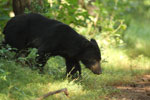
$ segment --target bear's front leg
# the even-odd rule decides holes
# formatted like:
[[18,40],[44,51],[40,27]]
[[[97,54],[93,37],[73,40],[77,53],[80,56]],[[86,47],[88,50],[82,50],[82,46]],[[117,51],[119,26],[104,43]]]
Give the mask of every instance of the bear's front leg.
[[81,67],[79,63],[79,61],[68,59],[66,61],[66,73],[68,77],[75,75],[78,70],[79,72],[79,76],[81,76]]

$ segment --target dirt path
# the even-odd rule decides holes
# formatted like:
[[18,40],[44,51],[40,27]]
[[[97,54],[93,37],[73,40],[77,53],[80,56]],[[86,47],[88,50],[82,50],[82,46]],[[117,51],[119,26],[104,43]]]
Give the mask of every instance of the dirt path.
[[108,100],[150,100],[150,75],[146,75],[144,76],[143,77],[136,80],[134,81],[136,82],[132,82],[134,83],[129,85],[123,86],[117,86],[115,87],[121,91],[122,92],[118,95],[119,94],[115,95],[112,95],[112,98]]

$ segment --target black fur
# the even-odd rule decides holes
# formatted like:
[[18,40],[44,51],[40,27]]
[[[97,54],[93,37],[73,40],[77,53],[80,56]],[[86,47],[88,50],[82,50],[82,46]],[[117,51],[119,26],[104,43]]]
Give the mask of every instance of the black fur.
[[[16,48],[19,50],[23,50],[29,48],[37,48],[39,56],[36,58],[37,62],[38,63],[43,65],[38,67],[42,70],[40,71],[42,71],[45,64],[49,57],[58,55],[64,57],[66,61],[66,67],[67,67],[66,71],[68,74],[71,70],[71,74],[75,74],[78,70],[80,75],[81,73],[81,68],[79,62],[80,61],[82,61],[84,65],[85,64],[87,68],[91,69],[95,74],[99,74],[101,73],[101,69],[100,64],[101,56],[99,48],[95,40],[91,38],[91,41],[89,41],[85,38],[72,29],[71,27],[56,20],[49,19],[39,14],[30,13],[30,14],[19,15],[15,17],[8,21],[8,22],[4,29],[3,33],[5,37],[5,43],[10,45],[11,47]],[[73,69],[71,68],[76,67]]]

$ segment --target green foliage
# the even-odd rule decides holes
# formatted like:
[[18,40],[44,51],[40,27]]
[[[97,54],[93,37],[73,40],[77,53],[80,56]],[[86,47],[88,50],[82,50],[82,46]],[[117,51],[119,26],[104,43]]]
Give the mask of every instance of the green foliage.
[[[129,25],[131,20],[134,15],[144,15],[148,17],[150,15],[149,2],[146,0],[97,0],[93,2],[89,0],[84,0],[85,7],[83,8],[78,2],[78,0],[43,0],[43,5],[40,5],[38,1],[37,0],[33,0],[30,7],[34,13],[35,12],[40,13],[50,18],[56,19],[70,25],[75,29],[81,34],[83,34],[90,38],[93,37],[98,39],[101,38],[103,39],[102,45],[106,46],[106,44],[110,46],[115,46],[119,44],[123,44],[122,38],[123,38],[124,33],[127,28],[127,25]],[[2,16],[1,14],[0,18],[2,21],[2,25],[0,26],[0,30],[1,32],[4,26],[4,25],[9,18],[8,15],[11,11],[10,6],[6,8],[7,1],[5,0],[0,0],[1,4],[0,6],[2,10],[1,9]],[[30,10],[26,10],[26,13],[31,12]],[[93,13],[91,15],[90,11],[91,12]],[[88,9],[93,9],[91,10]]]
[[146,56],[149,56],[150,58],[149,50],[150,52],[150,41],[149,43],[150,36],[150,32],[149,25],[150,27],[150,22],[147,18],[147,20],[140,19],[135,20],[137,21],[133,20],[132,19],[131,24],[130,26],[125,33],[127,34],[124,37],[124,41],[127,43],[128,49],[131,49],[127,52],[129,52],[128,54],[132,57],[134,57],[142,54]]
[[[25,8],[27,9],[25,9],[25,13],[32,13],[30,12],[39,13],[44,13],[48,12],[48,9],[46,8],[49,8],[49,3],[48,5],[47,0],[42,0],[43,4],[40,4],[38,0],[32,0],[30,5],[30,9]],[[32,8],[32,12],[31,10]]]
[[9,17],[9,12],[11,9],[10,5],[9,7],[8,5],[8,1],[6,0],[0,0],[0,35],[1,33],[3,28],[6,22],[8,21]]
[[47,16],[49,16],[51,18],[57,19],[67,24],[72,24],[76,26],[86,26],[86,23],[85,23],[87,19],[89,19],[87,11],[83,9],[80,7],[79,6],[77,0],[65,0],[61,2],[60,2],[56,0],[49,5],[51,5],[49,9],[49,13],[48,11]]
[[[9,73],[9,72],[6,71],[1,68],[0,69],[0,80],[6,80],[6,78]],[[0,65],[1,67],[3,64]]]

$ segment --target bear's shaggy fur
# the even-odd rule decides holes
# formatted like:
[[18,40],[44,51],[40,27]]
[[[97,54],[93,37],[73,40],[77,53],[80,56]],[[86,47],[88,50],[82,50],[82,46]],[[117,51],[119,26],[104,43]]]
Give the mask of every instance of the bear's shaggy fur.
[[88,68],[93,71],[93,73],[97,74],[101,74],[101,69],[100,64],[101,56],[99,48],[96,41],[94,39],[88,40],[79,34],[75,31],[69,26],[56,20],[50,19],[47,18],[39,14],[31,13],[29,14],[19,15],[14,17],[8,21],[8,22],[4,29],[3,33],[5,37],[5,44],[9,44],[11,47],[16,48],[20,51],[20,50],[24,50],[28,48],[37,48],[39,56],[37,56],[36,60],[38,64],[39,65],[41,64],[42,66],[38,66],[40,69],[42,71],[45,64],[49,57],[58,55],[64,57],[66,62],[66,70],[67,74],[71,72],[72,75],[78,71],[80,75],[81,73],[81,68],[79,62],[80,61]]

